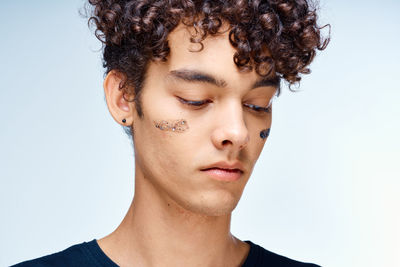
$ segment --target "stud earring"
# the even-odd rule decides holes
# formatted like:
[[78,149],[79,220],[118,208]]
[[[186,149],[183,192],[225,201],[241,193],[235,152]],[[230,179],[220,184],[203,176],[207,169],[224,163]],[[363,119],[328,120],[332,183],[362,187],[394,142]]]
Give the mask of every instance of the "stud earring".
[[121,120],[123,121],[121,122],[126,123],[126,119],[125,118]]

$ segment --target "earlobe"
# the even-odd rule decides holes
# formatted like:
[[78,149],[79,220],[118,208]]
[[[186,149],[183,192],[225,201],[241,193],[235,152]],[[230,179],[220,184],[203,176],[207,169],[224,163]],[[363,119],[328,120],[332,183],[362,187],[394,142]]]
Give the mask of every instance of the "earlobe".
[[125,126],[133,125],[134,102],[127,101],[127,98],[123,96],[126,94],[124,89],[120,86],[124,84],[126,77],[125,75],[115,70],[111,70],[107,75],[105,79],[103,84],[107,105],[110,113],[116,122]]

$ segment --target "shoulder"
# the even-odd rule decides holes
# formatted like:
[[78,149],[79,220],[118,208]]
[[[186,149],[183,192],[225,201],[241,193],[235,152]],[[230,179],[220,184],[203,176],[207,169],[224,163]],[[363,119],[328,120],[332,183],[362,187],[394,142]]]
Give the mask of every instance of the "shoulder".
[[294,260],[267,250],[260,246],[249,241],[244,241],[250,245],[250,249],[249,254],[242,267],[259,266],[289,267],[322,267],[315,264],[302,262]]
[[96,259],[95,255],[93,255],[91,247],[95,246],[94,242],[97,240],[93,240],[89,242],[85,242],[71,246],[62,251],[58,252],[38,258],[22,262],[10,267],[41,267],[64,266],[69,266],[73,267],[84,266],[96,266]]

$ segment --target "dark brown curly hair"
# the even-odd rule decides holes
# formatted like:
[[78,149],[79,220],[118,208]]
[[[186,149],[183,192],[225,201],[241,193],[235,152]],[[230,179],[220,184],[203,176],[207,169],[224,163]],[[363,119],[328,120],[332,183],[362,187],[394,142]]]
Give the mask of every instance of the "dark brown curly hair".
[[233,60],[237,67],[243,71],[255,69],[258,74],[264,76],[274,73],[285,80],[291,85],[300,81],[300,74],[307,74],[311,72],[308,67],[314,58],[317,50],[324,50],[329,41],[329,36],[325,39],[319,31],[323,28],[317,25],[317,9],[315,4],[306,0],[131,0],[88,0],[90,11],[89,25],[96,26],[95,35],[104,44],[103,57],[103,65],[106,69],[106,73],[112,70],[117,70],[125,75],[125,80],[120,86],[128,96],[135,96],[136,106],[139,115],[143,116],[140,104],[140,94],[143,84],[147,67],[150,60],[166,61],[170,51],[167,39],[169,33],[180,23],[194,27],[198,35],[191,37],[191,42],[200,43],[209,35],[219,34],[223,21],[229,24],[229,41],[237,51],[234,55]]

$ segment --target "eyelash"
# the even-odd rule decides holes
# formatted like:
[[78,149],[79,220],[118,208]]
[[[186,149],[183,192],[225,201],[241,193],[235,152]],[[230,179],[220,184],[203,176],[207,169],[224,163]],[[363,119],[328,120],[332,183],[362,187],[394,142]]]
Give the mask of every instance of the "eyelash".
[[[205,100],[197,101],[187,100],[180,97],[177,98],[184,104],[197,107],[199,108],[206,104],[212,102],[209,100]],[[271,111],[271,107],[264,107],[258,106],[251,104],[242,104],[246,107],[256,112],[260,112],[259,113],[263,112],[270,113]]]

